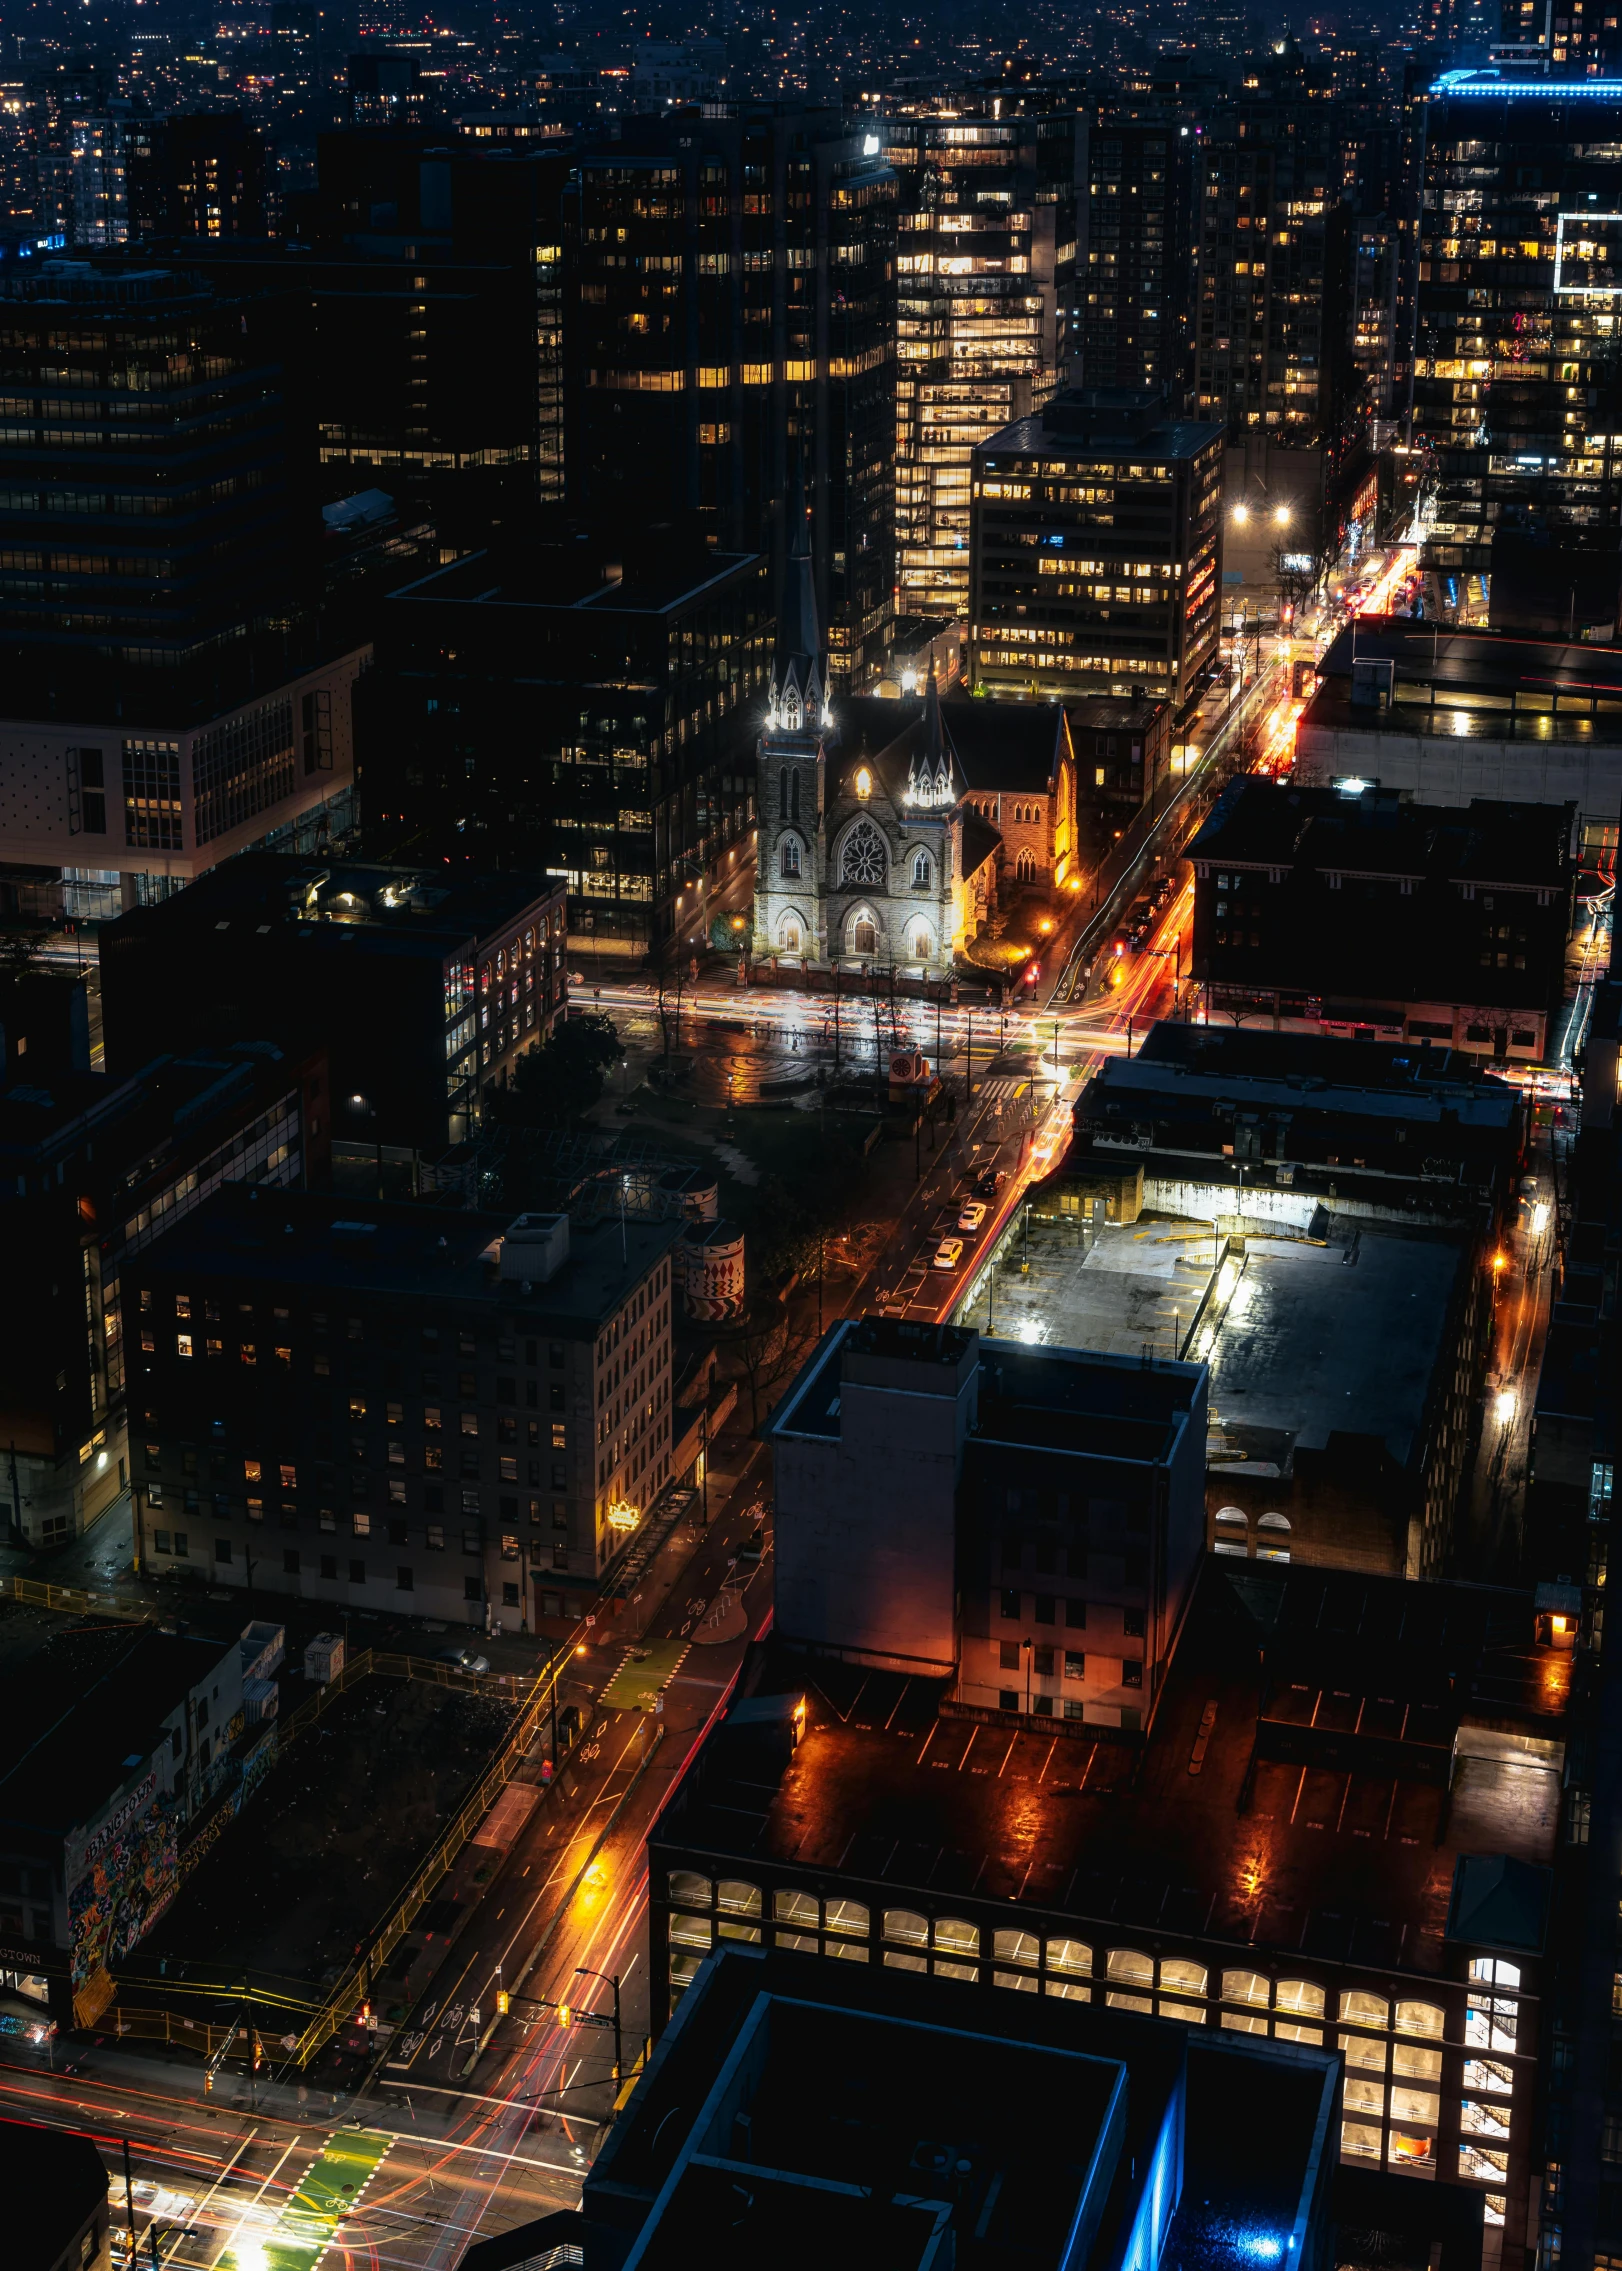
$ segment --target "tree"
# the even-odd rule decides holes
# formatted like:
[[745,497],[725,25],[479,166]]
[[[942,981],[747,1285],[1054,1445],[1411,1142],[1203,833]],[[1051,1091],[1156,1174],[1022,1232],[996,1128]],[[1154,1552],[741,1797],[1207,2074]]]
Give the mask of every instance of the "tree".
[[602,1096],[607,1072],[623,1054],[622,1042],[610,1016],[590,1013],[566,1018],[543,1045],[520,1059],[509,1087],[491,1098],[491,1113],[496,1122],[518,1130],[569,1127],[585,1116]]

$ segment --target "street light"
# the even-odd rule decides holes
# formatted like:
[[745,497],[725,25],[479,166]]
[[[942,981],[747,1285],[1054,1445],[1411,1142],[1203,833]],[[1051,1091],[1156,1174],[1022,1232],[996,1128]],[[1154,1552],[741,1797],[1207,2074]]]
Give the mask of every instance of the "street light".
[[622,2065],[621,1996],[619,1975],[608,1975],[586,1967],[576,1967],[575,1976],[589,1976],[610,1985],[613,1993],[613,2022],[615,2049],[614,2070],[614,2079],[617,2084],[622,2077]]

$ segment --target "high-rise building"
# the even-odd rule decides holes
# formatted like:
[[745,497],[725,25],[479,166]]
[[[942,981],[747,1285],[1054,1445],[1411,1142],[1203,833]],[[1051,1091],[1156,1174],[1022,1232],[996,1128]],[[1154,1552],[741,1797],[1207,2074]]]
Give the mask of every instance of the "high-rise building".
[[879,677],[894,615],[895,181],[875,134],[812,105],[759,104],[722,118],[685,113],[626,121],[622,138],[580,158],[569,230],[569,500],[586,517],[615,525],[691,520],[722,551],[754,550],[770,533],[776,580],[786,564],[786,498],[802,464],[812,519],[818,605],[834,677],[860,688]]
[[1331,541],[1361,463],[1360,435],[1343,416],[1350,357],[1351,218],[1341,199],[1342,163],[1334,104],[1310,98],[1296,56],[1260,74],[1262,82],[1219,110],[1199,138],[1196,181],[1198,283],[1194,385],[1196,414],[1226,427],[1225,493],[1232,508],[1228,564],[1250,582],[1276,589],[1282,512],[1293,547],[1310,558]]
[[261,136],[240,111],[207,111],[131,120],[127,138],[129,233],[133,240],[193,237],[211,240],[262,236],[266,229],[264,146]]
[[1083,386],[1165,389],[1180,409],[1191,381],[1194,298],[1192,255],[1193,179],[1201,142],[1185,104],[1135,104],[1120,99],[1099,107],[1087,136],[1080,211],[1074,379]]
[[1043,698],[1143,692],[1171,701],[1177,717],[1187,716],[1216,657],[1222,548],[1221,497],[1224,434],[1221,425],[1178,420],[1160,396],[1127,390],[1073,391],[1054,396],[1044,411],[992,435],[974,454],[973,580],[968,669],[970,688]]
[[1041,406],[1066,377],[1076,262],[1075,111],[1017,108],[1012,97],[980,96],[893,119],[885,127],[885,152],[901,186],[897,257],[896,500],[898,607],[902,614],[958,618],[969,604],[970,458],[976,443]]
[[6,755],[0,856],[139,878],[182,879],[280,828],[309,823],[348,795],[349,691],[361,660],[306,602],[301,549],[289,497],[282,358],[284,313],[273,299],[233,298],[166,269],[100,272],[83,263],[47,261],[0,277],[0,364],[14,409],[0,441],[0,743]]
[[1573,544],[1607,542],[1614,553],[1622,506],[1622,405],[1618,398],[1618,296],[1622,289],[1622,189],[1622,100],[1613,87],[1522,75],[1454,71],[1438,80],[1427,108],[1419,238],[1412,439],[1429,454],[1435,508],[1422,560],[1431,575],[1426,611],[1463,621],[1486,621],[1494,531],[1538,524]]

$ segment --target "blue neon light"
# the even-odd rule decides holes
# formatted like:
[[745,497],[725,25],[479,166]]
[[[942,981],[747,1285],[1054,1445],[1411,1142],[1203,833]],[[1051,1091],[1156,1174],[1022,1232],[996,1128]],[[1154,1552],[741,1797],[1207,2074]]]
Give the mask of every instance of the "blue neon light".
[[1549,102],[1573,98],[1622,100],[1622,79],[1574,79],[1566,80],[1506,78],[1493,71],[1459,69],[1441,74],[1428,91],[1432,97],[1464,94],[1523,99],[1535,97]]
[[1239,2240],[1239,2252],[1251,2261],[1261,2263],[1274,2263],[1281,2260],[1285,2251],[1283,2242],[1273,2234],[1246,2234]]

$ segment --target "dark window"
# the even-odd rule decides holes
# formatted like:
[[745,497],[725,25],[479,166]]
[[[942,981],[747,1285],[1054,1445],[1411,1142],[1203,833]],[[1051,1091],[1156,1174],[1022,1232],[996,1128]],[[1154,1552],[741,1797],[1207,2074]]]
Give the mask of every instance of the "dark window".
[[520,1603],[520,1588],[517,1582],[503,1582],[503,1605],[507,1607],[518,1607]]
[[1021,1595],[1017,1589],[1004,1589],[1000,1596],[1000,1614],[1003,1619],[1018,1619],[1021,1613]]
[[362,1560],[352,1558],[349,1562],[349,1580],[351,1584],[364,1584],[366,1577],[366,1563]]
[[1018,1570],[1022,1567],[1023,1557],[1023,1539],[1017,1534],[1005,1534],[1002,1540],[1001,1553],[1001,1565],[1004,1570]]
[[414,1575],[411,1567],[402,1565],[397,1568],[396,1579],[397,1589],[404,1591],[414,1590]]
[[232,1559],[232,1541],[227,1538],[217,1538],[215,1542],[215,1558],[218,1563],[229,1564]]
[[330,1580],[336,1580],[338,1572],[336,1556],[324,1555],[320,1557],[320,1574],[323,1579]]
[[1052,1676],[1055,1668],[1055,1650],[1051,1647],[1037,1647],[1034,1652],[1034,1671],[1039,1676]]
[[1020,1705],[1020,1699],[1017,1691],[1000,1691],[998,1708],[1003,1711],[1010,1712],[1018,1712]]
[[1018,1670],[1020,1661],[1020,1646],[1018,1642],[1004,1641],[999,1644],[999,1668],[1006,1670]]
[[1043,1695],[1038,1695],[1033,1698],[1032,1708],[1035,1716],[1053,1717],[1053,1698]]
[[483,1599],[482,1577],[475,1574],[464,1578],[464,1598],[470,1602],[477,1602]]
[[408,1524],[402,1520],[391,1520],[388,1525],[389,1542],[399,1544],[408,1542],[409,1531]]
[[1145,1630],[1145,1611],[1127,1608],[1123,1613],[1123,1633],[1128,1637],[1143,1638]]
[[1085,1600],[1072,1598],[1065,1601],[1065,1624],[1069,1629],[1084,1629],[1087,1621],[1087,1604]]
[[563,1369],[565,1365],[565,1350],[563,1344],[549,1344],[548,1355],[549,1366],[554,1370]]
[[1034,1609],[1035,1621],[1051,1624],[1056,1621],[1057,1602],[1054,1596],[1040,1594],[1034,1595]]
[[297,1549],[285,1548],[283,1554],[283,1566],[285,1574],[298,1574],[300,1567],[300,1557]]
[[502,1377],[497,1379],[496,1388],[498,1402],[506,1404],[516,1403],[516,1382],[513,1378]]
[[1129,1659],[1122,1664],[1122,1686],[1140,1688],[1143,1684],[1143,1667],[1141,1661]]

